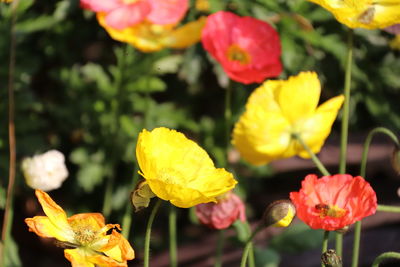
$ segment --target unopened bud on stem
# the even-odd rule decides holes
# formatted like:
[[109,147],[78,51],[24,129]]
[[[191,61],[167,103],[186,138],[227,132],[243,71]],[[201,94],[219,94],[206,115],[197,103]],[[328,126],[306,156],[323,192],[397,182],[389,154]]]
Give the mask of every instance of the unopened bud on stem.
[[294,204],[289,200],[279,200],[270,204],[265,211],[263,217],[263,221],[266,227],[270,226],[279,227],[287,227],[292,221],[296,213],[296,210]]
[[342,267],[342,262],[341,257],[337,255],[335,250],[331,249],[329,249],[321,255],[321,259],[323,264],[327,267]]

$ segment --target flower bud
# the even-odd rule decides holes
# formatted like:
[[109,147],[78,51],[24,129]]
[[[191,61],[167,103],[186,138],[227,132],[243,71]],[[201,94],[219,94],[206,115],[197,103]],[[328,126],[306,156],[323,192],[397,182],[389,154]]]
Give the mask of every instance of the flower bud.
[[327,267],[342,267],[342,262],[341,257],[336,254],[335,250],[331,249],[329,249],[321,255],[321,259],[323,264]]
[[32,157],[26,158],[22,161],[22,169],[27,185],[34,189],[39,189],[43,191],[50,191],[59,188],[63,182],[68,176],[68,171],[65,164],[65,159],[64,155],[60,152],[56,150],[51,150],[43,154]]
[[296,210],[294,204],[289,200],[279,200],[270,204],[265,211],[263,217],[263,221],[266,226],[283,227],[287,227],[291,223],[293,219],[296,214]]
[[234,222],[239,219],[242,221],[246,221],[245,210],[245,206],[243,202],[237,195],[232,192],[230,192],[219,198],[217,203],[209,202],[211,203],[204,203],[197,205],[195,211],[198,218],[201,223],[211,228],[216,229],[225,229],[229,227]]
[[399,147],[395,147],[394,151],[393,151],[391,159],[391,163],[393,168],[396,172],[398,174],[400,174],[400,149]]
[[150,200],[151,198],[155,197],[155,194],[154,194],[146,181],[143,181],[138,184],[136,188],[131,194],[131,202],[132,204],[135,208],[135,212],[137,212],[149,206]]

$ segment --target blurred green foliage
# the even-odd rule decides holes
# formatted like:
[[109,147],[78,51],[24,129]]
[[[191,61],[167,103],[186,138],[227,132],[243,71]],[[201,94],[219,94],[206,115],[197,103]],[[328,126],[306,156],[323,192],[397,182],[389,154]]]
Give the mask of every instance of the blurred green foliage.
[[[144,128],[150,129],[160,126],[174,128],[184,132],[207,150],[218,166],[225,166],[224,97],[226,86],[232,86],[233,92],[232,107],[234,123],[242,112],[247,98],[256,85],[247,86],[229,82],[221,67],[208,56],[199,44],[182,51],[166,50],[150,54],[141,53],[130,46],[113,41],[98,24],[92,13],[81,9],[77,0],[45,1],[23,0],[18,6],[16,30],[17,46],[15,79],[17,152],[18,159],[54,148],[61,150],[67,157],[70,176],[61,189],[66,206],[74,207],[74,212],[86,210],[100,211],[107,181],[114,179],[113,214],[116,220],[120,219],[125,208],[132,186],[132,178],[137,171],[135,156],[136,135]],[[212,12],[223,9],[265,20],[275,27],[281,37],[284,71],[279,78],[286,78],[306,69],[318,72],[323,87],[322,101],[342,92],[344,62],[346,55],[346,28],[335,21],[331,14],[314,4],[301,0],[276,1],[264,0],[241,1],[237,0],[228,1],[210,0]],[[399,52],[390,49],[388,43],[393,36],[382,31],[355,30],[355,43],[352,92],[351,129],[362,130],[378,125],[386,126],[396,131],[400,130],[400,107],[397,103],[400,95],[400,71]],[[2,86],[0,108],[0,158],[0,170],[5,178],[8,170],[7,89],[6,91],[10,37],[10,5],[0,3],[0,62],[0,82]],[[268,177],[272,174],[269,168],[254,168],[240,161],[232,167],[240,179],[251,177]],[[20,197],[26,192],[33,192],[24,185],[22,176],[19,172],[16,192]],[[8,183],[3,177],[0,184],[0,207],[4,204],[4,189]],[[272,242],[276,249],[287,243],[287,234]],[[202,14],[191,7],[186,20],[192,20]],[[270,251],[274,259],[259,266],[275,266],[280,257]],[[245,196],[251,193],[242,188],[240,192]]]

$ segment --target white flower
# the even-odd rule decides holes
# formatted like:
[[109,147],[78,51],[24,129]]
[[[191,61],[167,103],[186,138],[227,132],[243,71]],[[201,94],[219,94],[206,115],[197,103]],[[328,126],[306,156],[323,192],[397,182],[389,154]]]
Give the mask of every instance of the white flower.
[[31,158],[25,158],[22,163],[22,170],[25,177],[26,182],[31,188],[35,189],[39,189],[43,191],[50,191],[59,188],[68,175],[68,171],[65,165],[65,159],[64,155],[60,152],[56,150],[51,150],[41,155],[37,155]]

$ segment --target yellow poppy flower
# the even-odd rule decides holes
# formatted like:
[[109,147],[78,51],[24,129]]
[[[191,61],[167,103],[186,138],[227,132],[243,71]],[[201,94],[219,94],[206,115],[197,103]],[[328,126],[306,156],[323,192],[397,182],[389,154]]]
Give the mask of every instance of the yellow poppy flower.
[[301,137],[314,153],[319,152],[325,140],[329,134],[333,123],[344,100],[344,95],[335,97],[317,107],[320,96],[320,83],[315,72],[303,72],[296,76],[291,77],[287,80],[270,80],[265,82],[251,94],[246,105],[246,110],[234,127],[232,142],[245,160],[255,165],[261,165],[266,164],[273,160],[292,157],[298,155],[304,158],[309,158],[308,153],[294,137],[295,134]]
[[201,31],[205,24],[206,18],[202,17],[195,21],[186,24],[177,28],[175,24],[169,24],[165,25],[153,24],[147,21],[135,25],[121,30],[115,29],[108,26],[105,22],[105,13],[97,13],[97,18],[99,23],[108,33],[115,40],[128,43],[135,47],[143,52],[153,52],[161,50],[165,48],[171,48],[180,49],[188,47],[199,41],[201,37]]
[[173,205],[183,208],[188,208],[201,203],[216,202],[216,197],[233,189],[237,182],[233,177],[233,175],[222,168],[215,168],[213,162],[205,151],[194,142],[186,138],[184,134],[178,132],[167,128],[160,127],[155,129],[150,132],[144,129],[139,135],[136,150],[136,155],[141,172],[140,173],[146,180],[150,188],[156,196],[164,200],[170,201]]
[[36,190],[35,193],[44,211],[47,216],[36,216],[32,218],[26,218],[25,221],[31,231],[42,237],[49,238],[56,238],[58,245],[65,248],[64,253],[65,257],[71,262],[72,266],[81,267],[109,266],[122,267],[127,266],[127,260],[134,259],[134,252],[129,243],[116,229],[121,230],[119,224],[105,224],[104,217],[99,213],[87,213],[77,214],[67,218],[66,214],[63,209],[52,200],[48,194],[40,190]]
[[383,28],[400,22],[400,0],[326,0],[307,0],[315,3],[326,9],[334,15],[338,21],[346,25],[351,28],[361,28],[372,29]]

